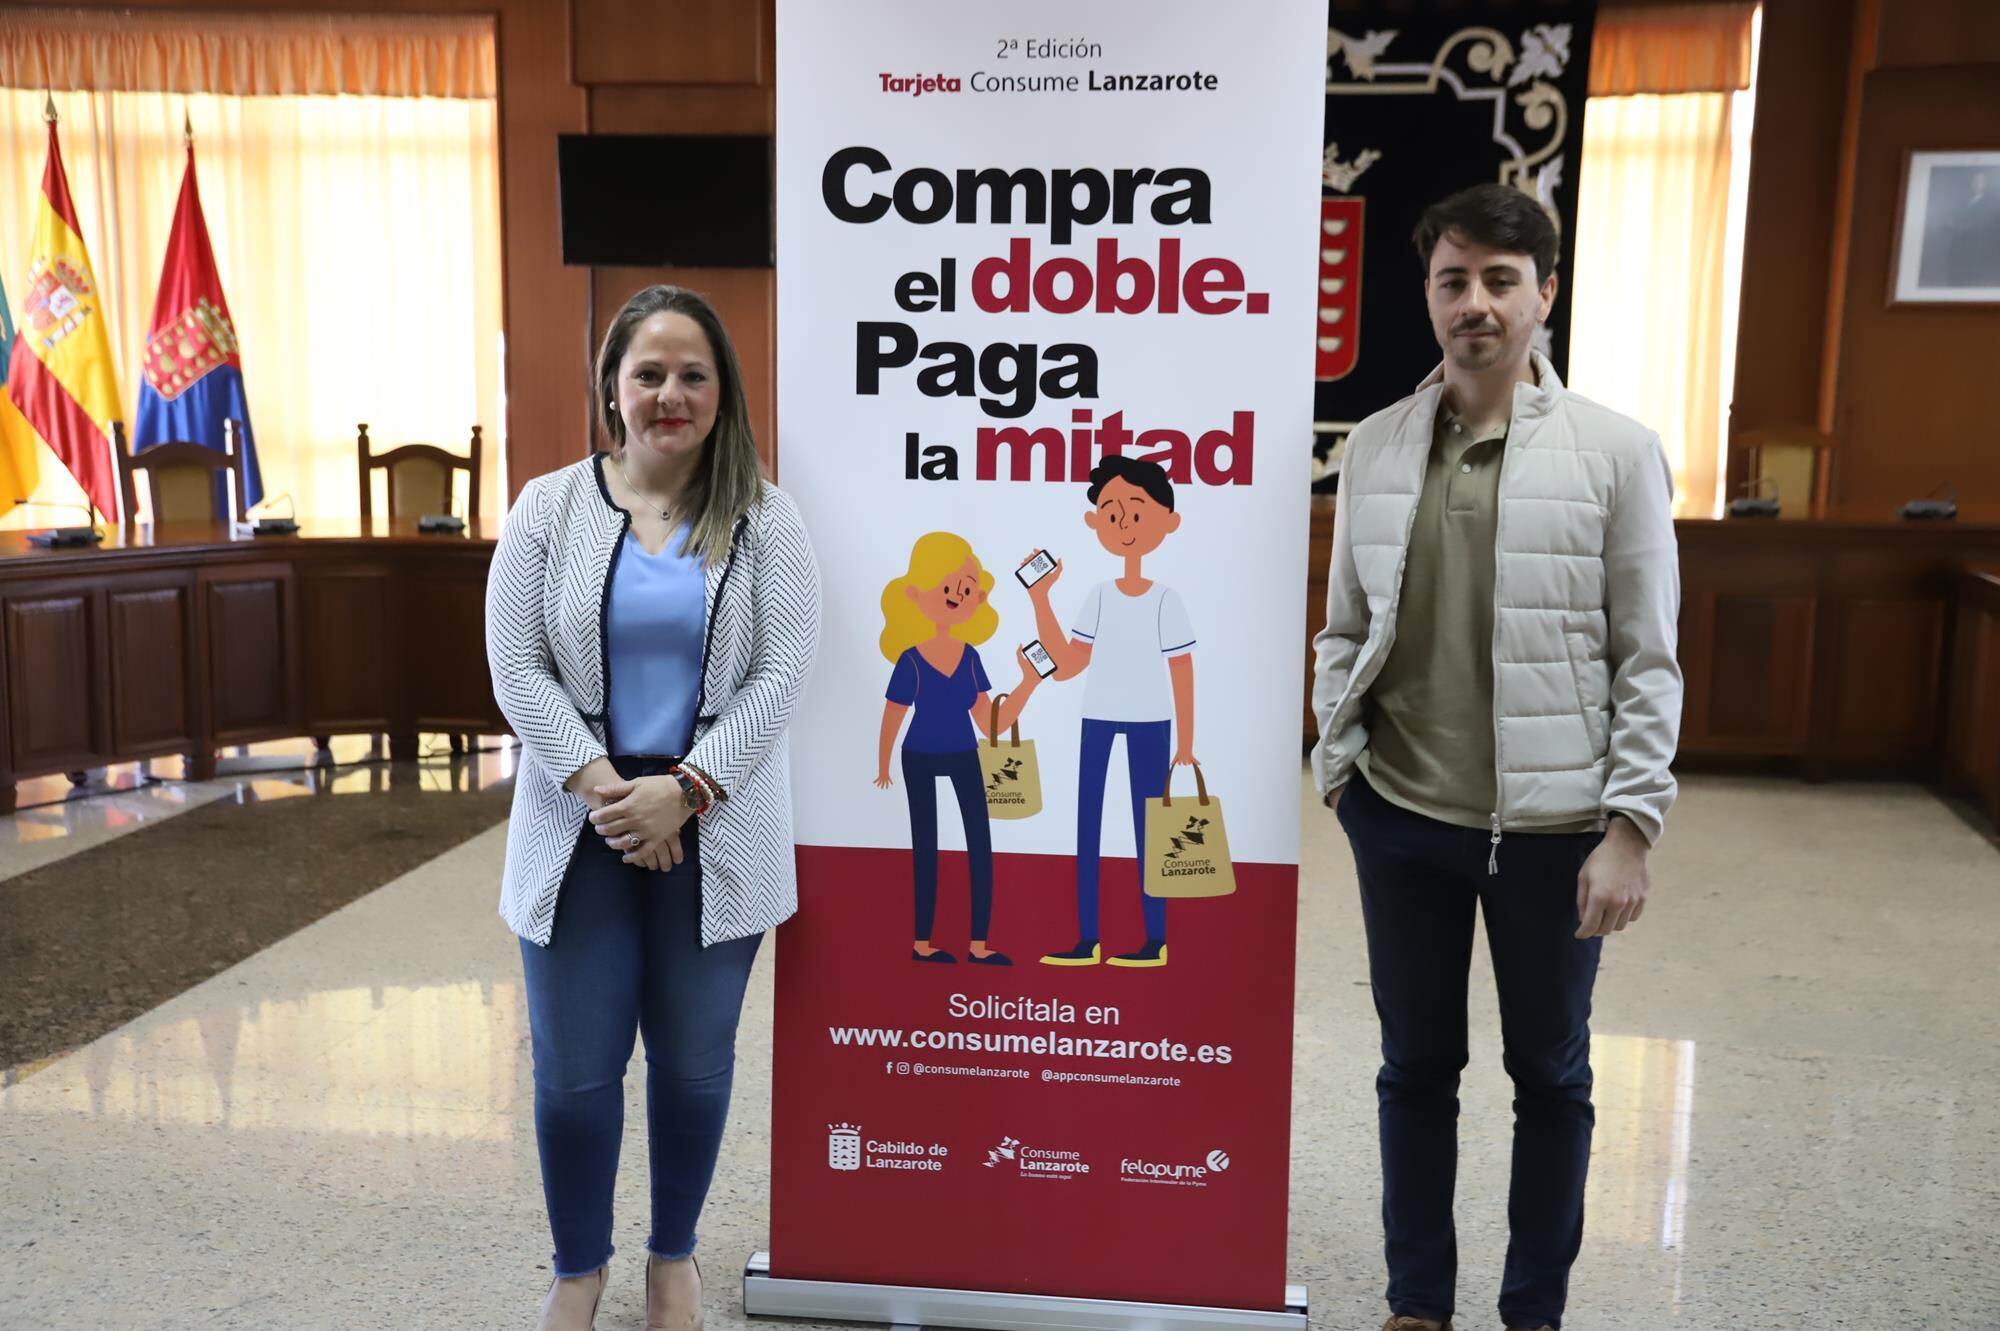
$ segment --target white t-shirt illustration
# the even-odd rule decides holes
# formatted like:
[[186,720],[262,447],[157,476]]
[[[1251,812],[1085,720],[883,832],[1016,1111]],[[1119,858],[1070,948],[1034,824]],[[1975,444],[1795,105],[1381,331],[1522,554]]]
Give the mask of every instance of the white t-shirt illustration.
[[1071,628],[1073,637],[1093,645],[1081,711],[1084,718],[1120,722],[1167,722],[1174,718],[1171,682],[1165,659],[1190,653],[1196,641],[1185,606],[1177,593],[1156,580],[1142,596],[1128,596],[1111,581],[1092,587]]

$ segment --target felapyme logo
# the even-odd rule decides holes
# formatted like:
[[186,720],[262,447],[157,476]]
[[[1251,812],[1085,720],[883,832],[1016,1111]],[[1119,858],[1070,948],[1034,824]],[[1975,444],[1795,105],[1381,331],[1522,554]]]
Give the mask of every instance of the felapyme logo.
[[1226,1172],[1233,1162],[1227,1151],[1217,1149],[1208,1153],[1203,1164],[1169,1163],[1139,1159],[1126,1158],[1120,1160],[1120,1180],[1126,1182],[1201,1187],[1209,1186],[1212,1176]]
[[1199,816],[1190,816],[1182,832],[1171,837],[1171,848],[1165,857],[1169,860],[1178,860],[1189,846],[1201,847],[1205,845],[1210,820]]
[[1024,1147],[1018,1138],[1004,1136],[999,1145],[989,1150],[985,1167],[994,1169],[1011,1168],[1023,1177],[1064,1180],[1087,1175],[1093,1171],[1078,1151],[1043,1147]]

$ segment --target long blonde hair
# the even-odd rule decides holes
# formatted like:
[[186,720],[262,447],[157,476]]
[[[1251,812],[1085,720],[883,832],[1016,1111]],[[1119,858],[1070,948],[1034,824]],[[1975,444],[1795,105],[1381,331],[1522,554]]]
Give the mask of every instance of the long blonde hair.
[[608,326],[595,363],[594,417],[615,458],[621,456],[626,441],[623,420],[616,408],[618,373],[636,327],[654,314],[673,313],[688,317],[701,327],[714,353],[720,382],[718,412],[697,469],[689,481],[681,509],[691,524],[686,550],[713,567],[728,555],[736,521],[760,498],[763,471],[751,427],[741,370],[733,345],[716,311],[702,296],[684,288],[661,284],[634,292]]
[[[885,584],[881,599],[885,626],[880,638],[881,653],[892,663],[898,661],[906,650],[934,636],[936,627],[905,593],[905,588],[934,589],[970,559],[978,570],[979,589],[990,594],[995,581],[964,538],[948,532],[933,532],[920,537],[913,546],[907,572]],[[951,627],[950,635],[972,646],[985,642],[998,630],[999,618],[988,599],[965,623]]]

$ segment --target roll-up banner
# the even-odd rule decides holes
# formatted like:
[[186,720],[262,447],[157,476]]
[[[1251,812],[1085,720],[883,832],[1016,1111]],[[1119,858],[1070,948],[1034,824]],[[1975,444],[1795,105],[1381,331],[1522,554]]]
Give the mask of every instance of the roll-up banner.
[[801,908],[777,942],[771,1250],[753,1261],[749,1311],[940,1324],[1031,1324],[1136,1305],[1179,1305],[1191,1320],[1303,1327],[1302,1293],[1285,1282],[1302,683],[1325,61],[1324,5],[1292,0],[1238,6],[778,0],[776,37],[779,479],[803,508],[821,564],[827,616],[818,666],[791,728]]

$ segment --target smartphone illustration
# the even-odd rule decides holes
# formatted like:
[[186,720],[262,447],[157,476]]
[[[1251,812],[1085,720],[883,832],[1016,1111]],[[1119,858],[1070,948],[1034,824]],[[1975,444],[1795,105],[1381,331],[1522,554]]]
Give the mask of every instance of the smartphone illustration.
[[1056,671],[1057,667],[1051,656],[1037,639],[1030,642],[1022,649],[1023,653],[1036,670],[1040,678],[1047,679]]
[[1040,550],[1016,570],[1016,576],[1025,588],[1032,586],[1055,568],[1056,560],[1045,550]]

